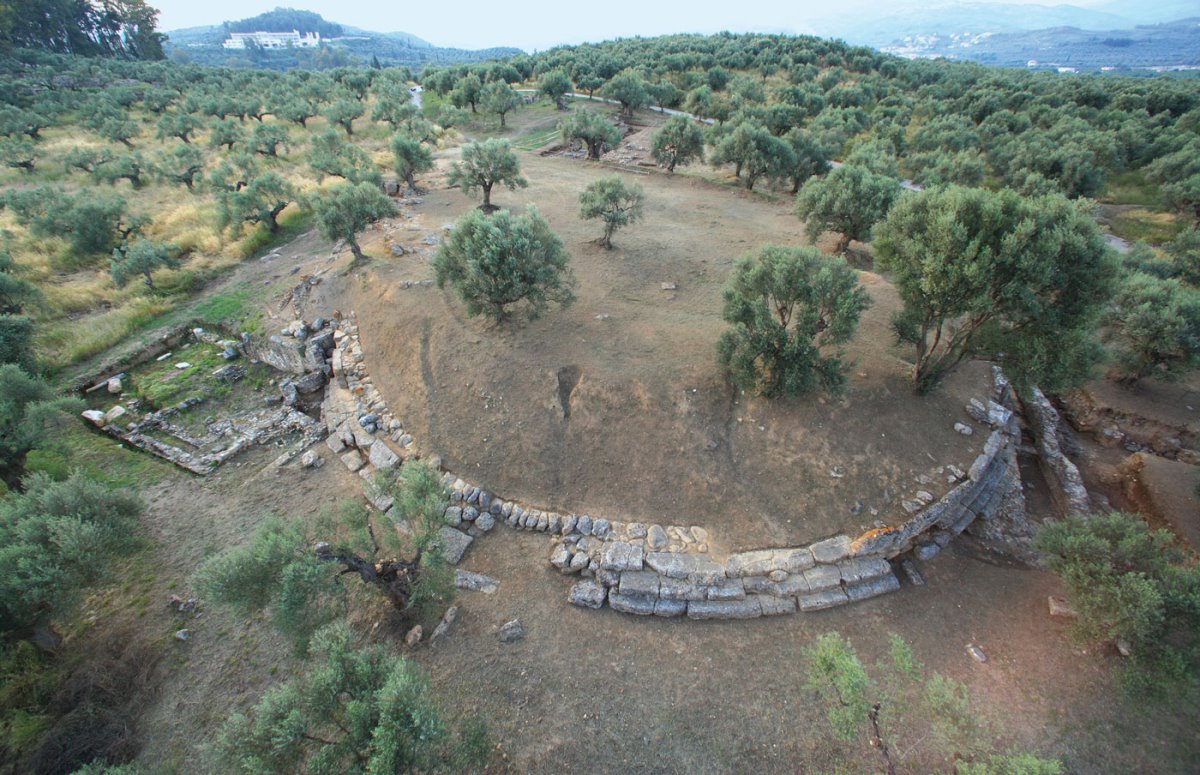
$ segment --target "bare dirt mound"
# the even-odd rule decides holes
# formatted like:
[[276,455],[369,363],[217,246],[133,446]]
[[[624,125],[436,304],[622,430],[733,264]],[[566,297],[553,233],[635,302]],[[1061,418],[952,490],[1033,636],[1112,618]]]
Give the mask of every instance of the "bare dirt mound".
[[[372,264],[364,275],[323,283],[314,304],[357,312],[373,379],[426,452],[442,455],[448,467],[505,494],[566,511],[591,512],[625,519],[711,526],[715,540],[729,548],[781,544],[900,519],[900,499],[917,489],[946,489],[938,467],[968,462],[980,442],[952,430],[966,400],[987,385],[981,366],[970,367],[932,398],[913,398],[906,383],[904,351],[895,346],[886,321],[899,302],[890,286],[875,274],[861,275],[875,302],[848,353],[856,363],[844,398],[767,401],[735,395],[715,364],[714,344],[722,328],[720,292],[735,259],[763,242],[803,243],[802,226],[786,204],[680,177],[637,176],[647,192],[646,220],[617,234],[613,251],[592,244],[599,228],[576,218],[576,196],[588,181],[609,171],[582,162],[524,155],[521,160],[531,188],[496,197],[502,206],[516,209],[535,202],[569,249],[578,283],[576,304],[531,323],[497,329],[484,320],[468,320],[451,292],[411,283],[433,276],[424,255],[413,254]],[[419,245],[473,205],[458,191],[429,192],[399,237]],[[373,255],[389,252],[379,243]]]

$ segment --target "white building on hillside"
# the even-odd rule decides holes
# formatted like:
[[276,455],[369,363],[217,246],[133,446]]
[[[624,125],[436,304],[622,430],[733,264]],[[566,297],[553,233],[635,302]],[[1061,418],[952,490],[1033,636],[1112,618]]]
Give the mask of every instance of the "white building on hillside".
[[316,32],[306,33],[302,36],[296,29],[290,32],[267,32],[259,31],[247,33],[232,32],[228,39],[223,42],[223,47],[227,49],[243,49],[253,46],[264,49],[282,49],[290,47],[303,48],[319,47],[320,41],[320,34]]

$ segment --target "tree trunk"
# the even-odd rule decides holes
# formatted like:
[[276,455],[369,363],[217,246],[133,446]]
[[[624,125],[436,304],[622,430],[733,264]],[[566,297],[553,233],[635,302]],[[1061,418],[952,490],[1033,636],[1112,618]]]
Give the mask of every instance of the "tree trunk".
[[875,703],[869,713],[869,717],[872,725],[872,738],[871,745],[879,751],[882,758],[883,758],[887,775],[896,775],[896,769],[890,757],[890,753],[886,742],[882,736],[879,721],[880,703]]
[[355,236],[350,236],[347,241],[354,257],[354,263],[362,263],[366,261],[366,258],[362,252],[361,248],[354,237]]
[[492,206],[490,202],[490,195],[493,183],[487,183],[482,186],[483,194],[483,201],[482,208],[486,212],[490,212]]
[[505,128],[506,124],[505,123],[505,113],[499,113],[500,122],[500,126],[501,128]]
[[415,193],[416,190],[414,174],[411,170],[405,176],[407,186],[410,193]]
[[145,283],[147,287],[150,291],[154,291],[154,286],[151,275],[151,272],[148,270],[144,273]]

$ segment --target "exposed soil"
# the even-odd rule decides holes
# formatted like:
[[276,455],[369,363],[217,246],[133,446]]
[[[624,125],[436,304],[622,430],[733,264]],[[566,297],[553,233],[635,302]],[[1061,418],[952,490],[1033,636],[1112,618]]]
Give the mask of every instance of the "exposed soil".
[[[677,176],[637,176],[647,194],[645,221],[617,233],[612,251],[594,244],[598,226],[578,220],[575,199],[586,182],[611,170],[571,159],[523,154],[522,165],[531,187],[495,198],[514,211],[533,201],[567,245],[578,282],[576,304],[535,321],[497,327],[482,319],[468,319],[452,291],[408,283],[432,277],[426,251],[374,262],[360,275],[328,280],[314,290],[310,313],[355,310],[373,379],[426,452],[442,455],[448,467],[509,497],[576,513],[592,512],[630,520],[704,525],[727,548],[793,544],[841,531],[856,532],[904,517],[899,501],[917,489],[946,490],[938,466],[969,464],[981,444],[981,435],[965,438],[952,428],[969,396],[985,396],[991,380],[983,364],[970,364],[931,397],[915,398],[906,381],[905,349],[896,346],[887,322],[899,303],[891,286],[866,271],[860,277],[874,300],[846,354],[854,364],[844,397],[769,401],[734,393],[716,364],[714,344],[723,328],[720,291],[736,258],[766,241],[803,245],[802,225],[787,207],[743,192]],[[458,191],[438,190],[428,193],[405,229],[388,236],[417,243],[474,205]],[[379,231],[373,255],[386,253]],[[861,499],[861,514],[850,510]]]

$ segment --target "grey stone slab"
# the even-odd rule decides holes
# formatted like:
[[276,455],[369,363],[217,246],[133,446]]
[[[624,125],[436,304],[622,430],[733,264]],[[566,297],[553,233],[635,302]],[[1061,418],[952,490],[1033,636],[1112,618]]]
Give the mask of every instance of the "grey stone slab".
[[602,569],[618,571],[640,571],[643,567],[644,552],[642,546],[620,541],[606,542],[601,558],[600,563]]
[[664,552],[651,552],[646,557],[646,564],[660,574],[671,578],[684,579],[701,584],[717,584],[725,578],[725,567],[714,561],[707,555]]
[[747,619],[760,617],[763,613],[757,596],[736,600],[714,601],[698,601],[688,602],[688,618],[701,620],[708,619]]
[[450,527],[442,527],[439,531],[437,543],[440,547],[444,558],[451,564],[457,564],[472,542],[473,538],[460,531]]
[[747,598],[757,600],[764,616],[771,616],[795,613],[797,610],[797,606],[795,598],[790,596],[780,597],[773,595],[754,595]]
[[887,575],[846,587],[846,593],[850,600],[858,601],[899,590],[901,584],[894,574],[890,573]]
[[762,576],[774,569],[775,550],[756,550],[733,554],[728,557],[725,567],[728,577]]
[[705,599],[705,587],[694,584],[684,580],[667,578],[660,578],[659,597],[663,599],[680,601],[699,600]]
[[371,464],[380,469],[387,470],[394,468],[400,463],[400,457],[390,450],[388,446],[384,443],[383,439],[376,439],[376,443],[371,445]]
[[655,604],[654,615],[662,617],[675,617],[684,615],[687,611],[688,603],[682,600],[672,600],[659,598]]
[[821,591],[798,597],[799,607],[805,612],[825,609],[844,604],[849,601],[845,591],[839,587]]
[[838,564],[842,580],[848,584],[855,584],[891,573],[891,566],[887,561],[880,558],[863,557],[844,561]]
[[841,575],[837,566],[825,565],[819,565],[805,571],[803,575],[808,584],[811,591],[818,592],[841,586]]
[[620,594],[630,596],[657,597],[659,593],[659,585],[660,577],[655,573],[648,571],[626,571],[621,574],[619,586]]
[[455,569],[455,584],[456,588],[482,592],[486,594],[494,593],[498,587],[500,583],[497,579],[481,574],[460,569]]
[[617,611],[639,615],[654,615],[656,606],[659,601],[653,597],[645,597],[637,595],[628,595],[610,591],[608,599],[610,607]]
[[365,462],[361,454],[356,449],[350,449],[339,456],[340,459],[351,472],[356,472],[364,466]]
[[706,598],[710,601],[731,601],[744,599],[746,595],[744,585],[741,579],[726,579],[719,583],[705,588]]
[[816,562],[826,564],[835,563],[849,556],[851,551],[851,541],[849,537],[844,535],[839,535],[832,538],[815,543],[809,547]]
[[774,558],[773,569],[780,570],[793,574],[798,573],[814,566],[815,560],[811,550],[807,547],[799,547],[779,550],[774,551]]
[[568,595],[568,602],[574,605],[596,609],[603,607],[609,591],[601,584],[593,580],[584,580],[572,585]]

